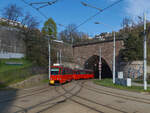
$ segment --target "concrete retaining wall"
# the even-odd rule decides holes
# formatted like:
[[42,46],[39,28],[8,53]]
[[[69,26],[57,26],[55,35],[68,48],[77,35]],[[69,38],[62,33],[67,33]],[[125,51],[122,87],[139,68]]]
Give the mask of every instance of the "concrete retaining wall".
[[126,78],[141,78],[143,75],[143,61],[133,61],[131,62],[124,62],[120,63],[120,67],[119,71],[123,71],[125,79]]

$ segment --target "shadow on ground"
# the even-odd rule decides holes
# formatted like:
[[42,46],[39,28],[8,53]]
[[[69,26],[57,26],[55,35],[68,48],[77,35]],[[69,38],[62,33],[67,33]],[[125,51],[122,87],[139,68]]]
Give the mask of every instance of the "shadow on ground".
[[11,109],[17,109],[12,107],[16,107],[14,106],[13,105],[13,104],[16,98],[17,92],[18,90],[14,88],[7,87],[6,85],[1,83],[0,86],[0,113],[10,113],[11,111]]

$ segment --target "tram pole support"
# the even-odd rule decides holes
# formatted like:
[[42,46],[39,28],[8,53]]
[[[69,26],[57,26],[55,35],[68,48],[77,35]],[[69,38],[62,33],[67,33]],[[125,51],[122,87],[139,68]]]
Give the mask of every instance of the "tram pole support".
[[101,55],[101,48],[99,48],[99,80],[101,80],[101,72],[102,68]]
[[115,62],[116,50],[116,42],[115,31],[113,31],[114,36],[113,43],[113,84],[115,84],[115,79],[116,69],[115,67],[116,63],[115,65],[116,60]]
[[60,57],[60,66],[62,63],[61,52],[61,48],[60,50],[60,55],[59,53]]
[[59,63],[59,52],[57,50],[57,63]]
[[50,44],[50,37],[48,40],[48,44],[49,56],[49,69],[48,67],[49,71],[49,81],[51,77],[51,53],[50,55],[51,50],[49,49],[51,49]]
[[147,48],[146,39],[147,41],[146,32],[146,15],[144,12],[144,90],[147,90],[147,79],[146,81],[147,77]]
[[113,81],[112,79],[113,83],[114,85],[115,83],[115,79],[116,69],[115,65],[116,67],[116,62],[115,58],[116,54],[116,38],[115,34],[116,36],[114,29],[113,31],[113,27],[107,24],[96,22],[94,23],[97,24],[102,24],[107,27],[112,29],[113,39],[113,59],[112,57],[113,61],[113,69],[112,67],[113,73]]

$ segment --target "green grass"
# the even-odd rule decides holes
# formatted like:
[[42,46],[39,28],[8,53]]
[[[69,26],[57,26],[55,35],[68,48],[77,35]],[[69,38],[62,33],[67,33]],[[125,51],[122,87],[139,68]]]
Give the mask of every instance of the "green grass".
[[0,89],[2,89],[8,86],[5,84],[0,84]]
[[[138,83],[143,84],[143,80],[134,80],[134,82]],[[147,80],[147,84],[150,84],[150,80]]]
[[[31,71],[30,70],[31,65],[32,67],[32,62],[31,64],[28,60],[24,59],[0,59],[0,88],[3,88],[8,86],[8,85],[16,83],[24,80],[32,75]],[[7,62],[12,62],[23,63],[23,65],[10,65],[4,64]]]
[[[112,79],[103,79],[101,80],[94,80],[93,82],[96,84],[108,87],[115,88],[123,90],[126,90],[140,92],[145,92],[145,90],[144,91],[143,87],[138,86],[134,86],[128,87],[120,85],[113,84]],[[150,88],[148,88],[148,90],[146,92],[150,92]]]
[[[19,69],[31,66],[32,65],[28,60],[24,59],[0,59],[0,72],[4,72],[10,70]],[[12,62],[23,63],[23,65],[10,65],[4,64],[7,62]]]

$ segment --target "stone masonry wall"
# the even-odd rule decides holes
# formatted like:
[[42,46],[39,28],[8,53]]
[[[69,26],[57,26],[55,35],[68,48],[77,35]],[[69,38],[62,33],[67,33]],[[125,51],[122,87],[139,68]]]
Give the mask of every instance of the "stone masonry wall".
[[[99,56],[99,48],[101,48],[101,53],[102,57],[107,63],[111,69],[112,70],[113,53],[113,41],[107,41],[109,42],[105,42],[93,44],[86,45],[76,46],[73,48],[73,52],[74,58],[75,63],[80,64],[78,65],[84,66],[85,61],[89,59],[91,56],[95,55]],[[116,62],[118,62],[119,52],[122,47],[123,49],[123,41],[121,40],[117,41],[116,42]]]
[[4,26],[0,26],[0,52],[3,53],[25,53],[25,45],[23,39],[23,35],[20,35],[20,33],[19,29],[15,28],[8,27]]
[[143,61],[133,61],[131,62],[122,62],[120,63],[120,67],[119,71],[123,71],[124,77],[127,78],[128,77],[133,79],[137,79],[138,77],[140,80],[143,76]]

